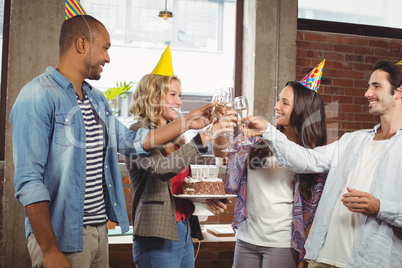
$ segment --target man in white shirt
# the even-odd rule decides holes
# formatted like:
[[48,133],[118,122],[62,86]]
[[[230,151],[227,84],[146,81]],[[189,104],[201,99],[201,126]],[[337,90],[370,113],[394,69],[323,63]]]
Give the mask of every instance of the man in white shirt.
[[248,117],[248,135],[260,135],[281,162],[289,169],[297,173],[314,173],[329,172],[326,183],[306,245],[306,259],[310,260],[309,267],[402,267],[402,156],[402,66],[386,61],[379,61],[374,67],[364,95],[369,101],[369,114],[380,116],[380,123],[370,130],[361,130],[345,134],[337,141],[331,144],[313,149],[306,149],[290,141],[274,127],[259,117]]

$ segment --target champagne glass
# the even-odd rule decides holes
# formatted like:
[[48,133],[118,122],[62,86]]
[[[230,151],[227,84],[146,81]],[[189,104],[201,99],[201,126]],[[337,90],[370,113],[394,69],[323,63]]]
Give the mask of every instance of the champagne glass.
[[[225,107],[226,110],[229,111],[234,110],[234,91],[233,87],[227,87],[221,89],[226,92]],[[227,136],[228,138],[228,147],[225,149],[221,151],[223,152],[236,152],[236,151],[231,145],[231,144],[233,140],[233,132],[226,132],[228,133],[223,133],[222,136]],[[234,128],[232,127],[231,127],[232,129]]]
[[219,89],[217,90],[216,90],[212,98],[212,102],[216,102],[216,105],[213,107],[212,112],[213,117],[214,115],[213,121],[207,129],[203,133],[207,135],[214,136],[216,135],[212,130],[213,123],[215,122],[215,119],[220,113],[224,107],[225,99],[227,98],[226,96],[226,92]]
[[[244,96],[239,96],[234,99],[234,101],[236,108],[238,114],[241,120],[242,125],[245,126],[246,122],[247,122],[247,118],[249,111],[248,102],[246,97]],[[238,144],[243,145],[251,145],[252,143],[252,141],[251,143],[245,135],[243,141]]]
[[[234,88],[232,87],[224,87],[220,89],[225,92],[226,92],[226,96],[224,104],[225,104],[225,109],[228,111],[230,111],[234,109]],[[228,136],[232,134],[233,133],[223,133],[222,136]]]

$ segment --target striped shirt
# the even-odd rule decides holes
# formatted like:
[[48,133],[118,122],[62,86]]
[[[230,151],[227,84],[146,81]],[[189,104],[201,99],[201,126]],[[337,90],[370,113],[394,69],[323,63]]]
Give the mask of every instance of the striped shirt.
[[104,167],[105,148],[103,128],[99,121],[98,117],[95,117],[94,111],[85,92],[83,90],[83,98],[82,102],[77,94],[76,95],[77,101],[82,112],[86,131],[86,182],[84,208],[84,220],[83,218],[84,225],[96,225],[106,223],[107,219],[105,207],[105,200],[104,196],[106,188],[103,171]]

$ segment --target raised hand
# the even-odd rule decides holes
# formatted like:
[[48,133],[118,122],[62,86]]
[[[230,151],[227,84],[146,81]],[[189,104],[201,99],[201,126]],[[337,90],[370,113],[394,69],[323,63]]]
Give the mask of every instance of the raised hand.
[[192,110],[187,114],[184,116],[185,122],[185,129],[200,129],[205,127],[211,123],[212,117],[211,112],[214,106],[214,103],[210,103],[208,104]]
[[214,123],[212,127],[212,131],[218,136],[223,133],[228,132],[234,132],[233,128],[237,125],[237,115],[236,111],[223,109],[222,112],[223,115],[219,117],[219,119]]
[[[255,136],[259,136],[263,134],[268,126],[268,122],[261,118],[256,116],[250,116],[250,114],[247,118],[247,124],[245,125],[241,124],[240,127],[241,132],[247,137],[248,136],[252,137]],[[241,117],[240,120],[242,120]]]

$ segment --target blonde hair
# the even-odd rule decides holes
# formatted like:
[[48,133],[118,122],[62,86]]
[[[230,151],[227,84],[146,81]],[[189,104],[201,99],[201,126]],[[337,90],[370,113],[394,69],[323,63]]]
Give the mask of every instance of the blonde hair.
[[155,74],[147,74],[141,78],[141,79],[138,83],[134,93],[133,93],[129,109],[130,113],[133,114],[135,119],[143,119],[152,129],[160,127],[161,123],[158,116],[162,114],[163,98],[168,94],[171,81],[174,79],[178,81],[180,85],[181,84],[180,80],[174,75],[170,76],[166,76]]

